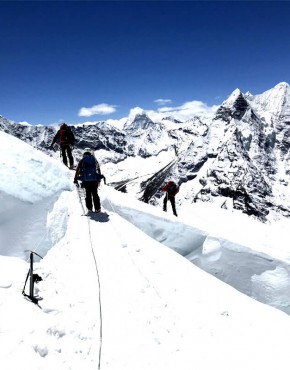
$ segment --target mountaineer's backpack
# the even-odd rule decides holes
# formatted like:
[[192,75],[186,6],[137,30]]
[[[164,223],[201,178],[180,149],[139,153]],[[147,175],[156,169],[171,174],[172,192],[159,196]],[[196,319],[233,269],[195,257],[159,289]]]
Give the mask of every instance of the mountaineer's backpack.
[[97,172],[97,168],[96,167],[97,163],[95,157],[92,155],[84,155],[82,159],[82,164],[81,166],[80,177],[77,179],[85,182],[90,181],[100,181],[103,177],[102,175]]
[[96,160],[94,156],[92,155],[84,155],[82,159],[81,176],[81,180],[84,181],[96,181],[97,179]]
[[66,125],[64,126],[62,126],[60,130],[60,143],[67,144],[73,144],[75,139],[74,135],[70,127]]
[[171,181],[168,184],[167,188],[167,192],[169,196],[174,196],[178,193],[179,189],[178,185],[175,182]]

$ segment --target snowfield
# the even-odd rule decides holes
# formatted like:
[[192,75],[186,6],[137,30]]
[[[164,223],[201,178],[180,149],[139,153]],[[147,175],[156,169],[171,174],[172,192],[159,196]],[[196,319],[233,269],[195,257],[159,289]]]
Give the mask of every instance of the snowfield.
[[[189,205],[178,210],[180,217],[174,218],[169,205],[167,213],[102,184],[99,191],[103,212],[87,217],[82,194],[72,187],[73,172],[66,169],[60,163],[12,137],[0,131],[0,196],[1,200],[0,217],[0,338],[1,342],[0,353],[1,369],[66,370],[94,369],[115,370],[162,370],[221,369],[230,370],[289,369],[290,318],[284,311],[289,312],[289,249],[286,236],[287,222],[263,225],[242,215],[200,204]],[[29,248],[44,258],[35,257],[35,272],[44,279],[35,286],[35,294],[39,299],[39,306],[32,303],[21,294],[29,267]],[[263,304],[241,293],[244,289],[247,294],[268,304]],[[7,149],[13,147],[8,156]]]

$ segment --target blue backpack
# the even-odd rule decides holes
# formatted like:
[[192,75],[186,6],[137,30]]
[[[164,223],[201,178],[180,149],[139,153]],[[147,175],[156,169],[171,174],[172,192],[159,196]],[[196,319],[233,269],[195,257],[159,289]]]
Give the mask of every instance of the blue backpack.
[[96,181],[98,180],[100,175],[98,173],[97,175],[96,166],[96,160],[94,156],[92,155],[84,155],[82,161],[81,176],[81,180],[84,181]]

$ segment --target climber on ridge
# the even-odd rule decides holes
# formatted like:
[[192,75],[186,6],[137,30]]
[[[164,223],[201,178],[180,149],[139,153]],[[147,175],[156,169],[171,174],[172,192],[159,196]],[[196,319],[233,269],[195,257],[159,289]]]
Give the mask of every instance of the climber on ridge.
[[167,201],[169,200],[171,204],[173,212],[174,215],[177,216],[176,208],[175,203],[175,196],[179,191],[179,186],[172,180],[170,180],[161,190],[165,192],[166,192],[163,202],[163,211],[167,212]]
[[99,213],[101,210],[100,199],[98,193],[98,187],[102,178],[106,184],[105,177],[101,173],[99,164],[93,153],[90,148],[85,148],[82,159],[80,161],[77,166],[74,181],[77,187],[79,187],[78,180],[82,181],[82,187],[84,187],[86,192],[86,199],[85,197],[86,206],[89,212],[93,212],[93,204],[96,213]]
[[67,166],[68,166],[68,162],[67,157],[68,155],[70,168],[73,168],[74,162],[74,160],[72,154],[72,149],[75,139],[74,135],[70,127],[64,123],[62,123],[54,138],[50,147],[50,148],[54,150],[54,149],[53,145],[58,141],[60,142],[60,146],[61,154],[63,159],[63,163]]

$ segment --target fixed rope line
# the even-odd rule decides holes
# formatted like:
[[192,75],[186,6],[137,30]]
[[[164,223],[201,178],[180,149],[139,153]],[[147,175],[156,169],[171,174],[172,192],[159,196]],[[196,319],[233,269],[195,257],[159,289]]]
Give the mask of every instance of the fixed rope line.
[[[154,174],[154,172],[152,172],[147,174],[141,175],[139,176],[129,180],[125,180],[121,184],[114,186],[115,190],[119,190],[123,187],[131,183],[140,178]],[[112,184],[108,184],[106,185],[110,185]]]
[[[31,252],[33,252],[37,254],[36,251],[38,250],[40,245],[43,241],[44,240],[46,239],[49,231],[47,227],[46,230],[43,234],[39,242],[36,244],[35,245],[32,249]],[[29,262],[30,258],[29,256],[26,260],[26,262]]]
[[[151,283],[149,279],[135,262],[132,256],[132,254],[130,250],[127,250],[127,253],[132,263],[141,276],[146,280],[148,284],[153,290],[157,296],[162,302],[163,300],[163,299],[158,291],[155,286]],[[121,245],[125,245],[125,243],[123,243],[123,237],[121,233],[118,229],[114,223],[111,218],[109,218],[109,222],[110,222],[115,233],[117,235],[121,242]],[[108,202],[110,205],[111,209],[113,212],[121,217],[116,210],[114,206],[108,196],[106,192],[107,191],[104,191]]]
[[[100,323],[99,338],[99,344],[98,365],[98,369],[100,369],[101,363],[102,346],[103,332],[103,323],[102,312],[101,291],[101,287],[99,270],[98,268],[96,256],[94,252],[92,241],[92,239],[90,223],[89,219],[87,219],[88,225],[89,238],[91,249],[93,256],[95,266],[97,277],[98,288],[99,294],[98,292],[99,312],[99,319]],[[81,195],[81,191],[78,187],[77,191],[79,198],[80,203],[82,208],[85,214],[85,208],[82,201]]]

